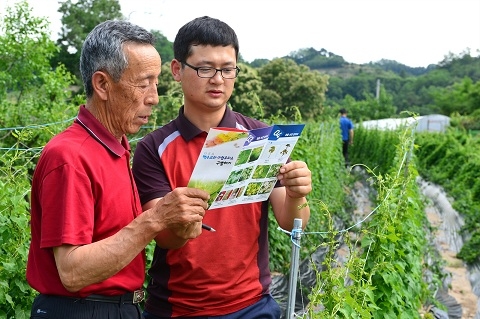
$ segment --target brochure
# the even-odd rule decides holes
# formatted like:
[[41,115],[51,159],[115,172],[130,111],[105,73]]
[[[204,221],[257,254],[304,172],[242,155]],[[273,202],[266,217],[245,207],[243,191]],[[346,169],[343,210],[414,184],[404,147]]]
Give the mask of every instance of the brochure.
[[189,182],[188,186],[202,189],[210,193],[209,209],[231,206],[231,205],[263,201],[269,197],[277,181],[277,175],[281,166],[286,163],[305,125],[301,124],[288,124],[284,125],[274,125],[267,127],[250,130],[246,130],[218,127],[210,129]]

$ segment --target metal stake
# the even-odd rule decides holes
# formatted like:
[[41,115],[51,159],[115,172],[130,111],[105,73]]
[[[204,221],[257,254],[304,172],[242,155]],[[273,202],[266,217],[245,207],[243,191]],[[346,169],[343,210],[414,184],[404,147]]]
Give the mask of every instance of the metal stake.
[[286,311],[287,319],[292,319],[294,315],[295,311],[296,289],[297,278],[298,274],[299,262],[300,242],[302,227],[302,219],[296,218],[294,221],[294,225],[292,231],[292,245],[291,264],[289,282],[289,288],[287,309]]

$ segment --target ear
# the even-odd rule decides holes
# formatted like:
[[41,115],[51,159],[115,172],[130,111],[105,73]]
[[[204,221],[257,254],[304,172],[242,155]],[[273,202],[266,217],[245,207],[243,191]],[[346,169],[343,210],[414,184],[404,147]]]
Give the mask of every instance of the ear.
[[181,73],[182,65],[178,60],[174,59],[173,59],[170,66],[171,70],[171,72],[175,81],[180,82],[181,82]]
[[93,74],[92,79],[92,83],[93,89],[99,97],[99,98],[103,100],[107,100],[108,99],[110,84],[111,78],[106,73],[101,71],[98,71]]

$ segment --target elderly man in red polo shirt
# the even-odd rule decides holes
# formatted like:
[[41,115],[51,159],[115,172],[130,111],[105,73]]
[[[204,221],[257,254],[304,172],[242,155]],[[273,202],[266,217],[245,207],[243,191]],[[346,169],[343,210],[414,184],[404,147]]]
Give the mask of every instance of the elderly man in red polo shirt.
[[143,318],[138,304],[143,298],[142,286],[145,278],[145,247],[162,231],[167,229],[181,238],[189,239],[197,237],[202,231],[187,226],[202,221],[209,193],[189,188],[179,188],[170,193],[150,209],[143,212],[130,166],[130,148],[125,134],[135,133],[147,122],[154,105],[158,104],[157,84],[161,68],[161,59],[153,44],[153,36],[144,29],[125,21],[107,21],[95,27],[87,37],[82,48],[80,66],[87,99],[86,104],[81,106],[77,118],[71,126],[51,140],[45,147],[34,172],[31,196],[31,243],[27,267],[27,279],[30,285],[40,293],[35,299],[31,311],[31,318],[83,318]]

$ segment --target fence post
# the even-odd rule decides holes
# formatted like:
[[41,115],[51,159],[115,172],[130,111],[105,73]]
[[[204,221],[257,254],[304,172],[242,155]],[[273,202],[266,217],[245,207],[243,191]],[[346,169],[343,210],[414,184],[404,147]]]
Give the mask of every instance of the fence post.
[[296,218],[294,221],[294,225],[292,231],[292,247],[291,262],[289,282],[288,302],[287,306],[286,315],[287,319],[292,319],[295,312],[296,288],[299,264],[300,243],[302,227],[302,219]]

